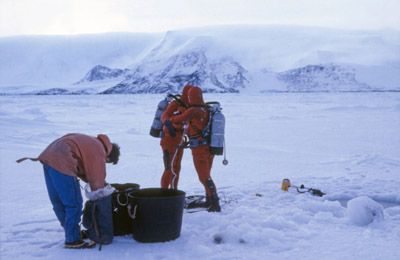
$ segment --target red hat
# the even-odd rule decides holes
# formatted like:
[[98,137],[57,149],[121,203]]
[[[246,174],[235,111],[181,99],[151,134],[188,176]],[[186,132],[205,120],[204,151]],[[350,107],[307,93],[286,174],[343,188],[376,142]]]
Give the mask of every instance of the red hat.
[[182,91],[182,94],[180,99],[181,99],[186,106],[188,105],[188,94],[189,90],[194,86],[187,84],[189,85],[185,85]]
[[188,103],[191,104],[204,104],[203,95],[201,88],[196,86],[194,86],[189,90],[188,95]]

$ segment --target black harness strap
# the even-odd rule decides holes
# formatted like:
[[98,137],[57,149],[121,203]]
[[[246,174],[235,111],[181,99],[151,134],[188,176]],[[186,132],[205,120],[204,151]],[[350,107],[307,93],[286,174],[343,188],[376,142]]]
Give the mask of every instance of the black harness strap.
[[182,95],[176,94],[178,95],[168,94],[168,97],[170,97],[174,99],[175,99],[175,100],[178,104],[179,105],[186,108],[186,106],[180,98],[178,98]]
[[210,106],[206,104],[190,104],[188,107],[188,108],[193,107],[198,107],[209,108]]
[[191,127],[198,133],[195,135],[191,135],[190,138],[196,138],[204,136],[202,135],[202,131],[196,127],[193,123],[193,122],[190,121],[190,123]]
[[[203,137],[203,130],[198,129],[190,120],[190,124],[193,129],[198,133],[195,135],[190,136],[190,138],[196,138]],[[188,108],[193,107],[200,107],[209,109],[211,107],[208,104],[213,102],[209,102],[206,104],[192,104],[188,106]]]

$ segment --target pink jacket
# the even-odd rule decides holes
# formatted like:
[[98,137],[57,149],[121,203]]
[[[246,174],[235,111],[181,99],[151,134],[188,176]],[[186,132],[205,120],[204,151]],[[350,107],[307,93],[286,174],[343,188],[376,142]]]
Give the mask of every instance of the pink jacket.
[[22,158],[16,162],[20,162],[26,159],[30,159],[34,161],[40,161],[47,164],[58,171],[64,174],[80,178],[85,182],[89,183],[92,191],[105,187],[106,169],[106,159],[110,153],[112,148],[112,145],[109,139],[106,135],[100,134],[96,137],[86,135],[77,133],[71,133],[73,134],[68,134],[54,141],[40,154],[38,158]]

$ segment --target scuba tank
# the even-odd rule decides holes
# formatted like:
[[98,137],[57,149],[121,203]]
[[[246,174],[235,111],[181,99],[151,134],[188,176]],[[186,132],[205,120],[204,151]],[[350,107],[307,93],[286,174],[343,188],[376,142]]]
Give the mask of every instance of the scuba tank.
[[161,133],[163,129],[163,126],[161,121],[161,117],[168,105],[173,99],[177,101],[179,105],[185,107],[184,103],[179,99],[180,95],[179,94],[175,95],[171,94],[168,94],[167,97],[159,102],[152,125],[150,131],[150,135],[157,138],[161,137]]
[[224,153],[225,142],[224,138],[225,122],[225,118],[221,111],[222,109],[218,102],[209,102],[206,104],[211,105],[209,112],[209,125],[205,128],[210,130],[208,131],[209,138],[210,150],[211,154],[220,155]]
[[170,101],[168,97],[159,102],[152,125],[150,131],[150,135],[157,138],[160,137],[160,134],[163,128],[162,122],[161,121],[161,117],[163,113],[168,105]]

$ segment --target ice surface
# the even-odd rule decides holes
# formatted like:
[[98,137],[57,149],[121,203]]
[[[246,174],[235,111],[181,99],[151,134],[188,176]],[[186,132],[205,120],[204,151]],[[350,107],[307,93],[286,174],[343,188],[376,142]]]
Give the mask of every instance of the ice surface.
[[[0,96],[0,179],[2,186],[0,190],[0,258],[17,260],[58,259],[163,259],[304,259],[312,256],[321,259],[400,259],[400,198],[399,194],[400,150],[400,95],[396,93],[271,93],[254,95],[212,94],[203,95],[206,101],[220,101],[226,120],[227,166],[222,165],[223,156],[216,157],[211,172],[223,204],[221,213],[202,212],[184,215],[181,236],[173,242],[146,244],[138,243],[130,236],[116,237],[112,244],[104,247],[101,252],[94,250],[71,251],[63,248],[64,234],[53,212],[47,193],[40,163],[27,161],[18,165],[14,160],[27,156],[36,156],[53,140],[67,133],[80,132],[92,135],[104,133],[121,146],[121,157],[118,165],[107,165],[107,181],[111,183],[139,183],[141,188],[158,187],[163,169],[162,152],[158,140],[148,135],[156,107],[164,95],[97,95],[75,96]],[[191,151],[185,150],[179,187],[189,195],[204,193],[193,166]],[[359,225],[349,220],[348,211],[340,202],[355,199],[355,215],[372,216],[362,211],[371,206],[382,218],[367,225]],[[323,197],[315,197],[308,193],[301,194],[291,187],[288,192],[280,190],[282,178],[289,178],[292,184],[316,188],[328,194]],[[386,201],[390,207],[377,211],[378,205],[369,200]],[[214,235],[222,237],[220,245],[214,242]]]

